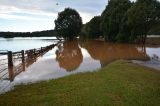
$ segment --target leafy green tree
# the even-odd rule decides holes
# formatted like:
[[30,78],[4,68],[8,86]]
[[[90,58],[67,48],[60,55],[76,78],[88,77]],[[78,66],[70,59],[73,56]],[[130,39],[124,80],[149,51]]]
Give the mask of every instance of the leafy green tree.
[[152,27],[148,33],[150,35],[155,35],[160,36],[160,25],[158,25],[153,27]]
[[102,34],[102,32],[100,28],[101,18],[101,16],[96,16],[93,18],[87,23],[83,26],[80,37],[84,39],[87,39],[85,38],[89,39],[88,38],[91,39],[97,38],[101,36]]
[[147,35],[147,34],[151,28],[155,26],[155,25],[160,23],[160,3],[156,0],[137,0],[135,4],[129,9],[128,14],[128,23],[131,27],[132,29],[131,38],[134,40],[138,40],[140,42],[145,43]]
[[77,37],[81,30],[82,26],[82,20],[79,14],[76,10],[70,8],[66,8],[66,9],[58,14],[58,18],[55,21],[55,31],[57,31],[57,37],[60,38],[62,37],[66,39],[74,39],[72,38]]
[[105,39],[105,40],[109,41],[113,41],[114,42],[119,40],[120,39],[125,39],[123,38],[128,39],[124,37],[128,37],[129,36],[125,36],[131,31],[128,30],[127,21],[127,11],[131,6],[131,2],[128,0],[110,0],[108,5],[107,5],[105,10],[103,11],[102,15],[102,19],[101,28],[103,32]]
[[89,38],[97,38],[101,36],[102,35],[100,27],[101,19],[101,17],[99,16],[94,16],[96,17],[92,18],[90,22],[88,23],[87,28],[87,33]]

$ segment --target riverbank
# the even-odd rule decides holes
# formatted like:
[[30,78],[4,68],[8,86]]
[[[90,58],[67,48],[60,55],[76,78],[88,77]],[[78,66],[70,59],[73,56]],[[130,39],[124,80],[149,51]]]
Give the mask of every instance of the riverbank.
[[15,89],[5,94],[0,96],[0,105],[5,106],[13,106],[11,105],[17,106],[21,105],[38,106],[46,106],[50,105],[61,106],[66,105],[70,106],[77,105],[75,106],[82,105],[100,105],[98,106],[107,105],[116,105],[120,106],[122,105],[131,106],[148,105],[152,105],[156,106],[160,104],[160,72],[152,69],[149,69],[145,67],[141,67],[135,64],[129,63],[127,61],[119,60],[108,65],[104,68],[100,70],[93,72],[83,73],[72,75],[65,77],[59,79],[41,82],[34,84],[17,86]]

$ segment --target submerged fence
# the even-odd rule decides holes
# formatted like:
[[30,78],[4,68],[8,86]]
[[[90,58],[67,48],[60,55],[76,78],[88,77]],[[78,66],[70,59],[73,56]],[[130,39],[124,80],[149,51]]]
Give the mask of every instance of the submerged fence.
[[8,71],[7,73],[8,69],[8,60],[6,52],[9,52],[7,51],[0,51],[0,81],[3,77],[3,79],[7,77],[8,77]]
[[24,50],[16,52],[8,51],[0,51],[0,81],[4,80],[8,80],[13,81],[15,77],[16,76],[23,71],[25,71],[25,68],[32,64],[36,61],[38,57],[42,56],[47,52],[53,48],[54,48],[55,44],[53,44],[48,46],[35,49],[32,49],[24,51]]

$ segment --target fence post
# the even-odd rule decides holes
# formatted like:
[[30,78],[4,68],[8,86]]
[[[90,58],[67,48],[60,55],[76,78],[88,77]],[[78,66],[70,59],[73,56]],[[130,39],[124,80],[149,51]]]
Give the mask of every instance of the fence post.
[[13,51],[8,51],[8,67],[9,77],[10,81],[13,81],[14,79],[13,64],[12,53],[12,52]]
[[25,61],[24,50],[20,51],[22,52],[22,61],[23,71],[25,71]]
[[42,53],[42,46],[40,49],[41,55]]
[[34,52],[34,56],[36,56],[36,49],[34,49],[33,52]]
[[22,63],[26,62],[25,61],[24,50],[21,51],[22,55]]
[[43,47],[41,47],[41,57],[43,53]]

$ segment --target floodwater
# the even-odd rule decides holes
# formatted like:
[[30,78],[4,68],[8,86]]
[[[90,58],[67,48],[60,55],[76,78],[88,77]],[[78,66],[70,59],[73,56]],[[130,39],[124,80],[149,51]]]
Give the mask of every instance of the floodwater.
[[[9,83],[9,86],[5,87],[5,89],[3,89],[2,93],[9,90],[15,86],[16,85],[23,83],[23,84],[32,83],[39,81],[45,80],[54,79],[73,74],[81,72],[89,72],[94,71],[103,67],[115,60],[120,59],[135,60],[139,60],[144,62],[148,62],[149,60],[147,59],[152,58],[156,55],[156,56],[160,57],[160,47],[149,47],[141,45],[129,44],[108,43],[101,41],[96,40],[86,41],[85,42],[74,40],[76,41],[64,41],[58,42],[58,44],[58,45],[48,52],[42,57],[41,57],[34,62],[26,68],[26,70],[15,77],[13,82],[10,82],[6,80],[2,82],[5,83]],[[38,42],[44,42],[45,42],[45,44],[57,43],[56,41],[48,40],[40,40],[39,38]],[[159,57],[156,61],[155,59],[155,64],[156,64],[160,65],[160,60]],[[36,40],[34,40],[33,47],[35,42],[37,48],[38,45]],[[12,50],[16,50],[13,47]],[[41,45],[38,46],[42,46],[42,44],[40,43]],[[3,85],[1,84],[0,84],[1,87]],[[29,48],[25,48],[23,49],[27,49]],[[28,44],[23,44],[26,45]],[[12,47],[7,47],[10,48]]]
[[18,51],[31,49],[43,47],[54,43],[58,41],[52,40],[56,38],[54,37],[18,37],[16,38],[0,38],[0,50],[2,50],[15,51],[13,52]]

